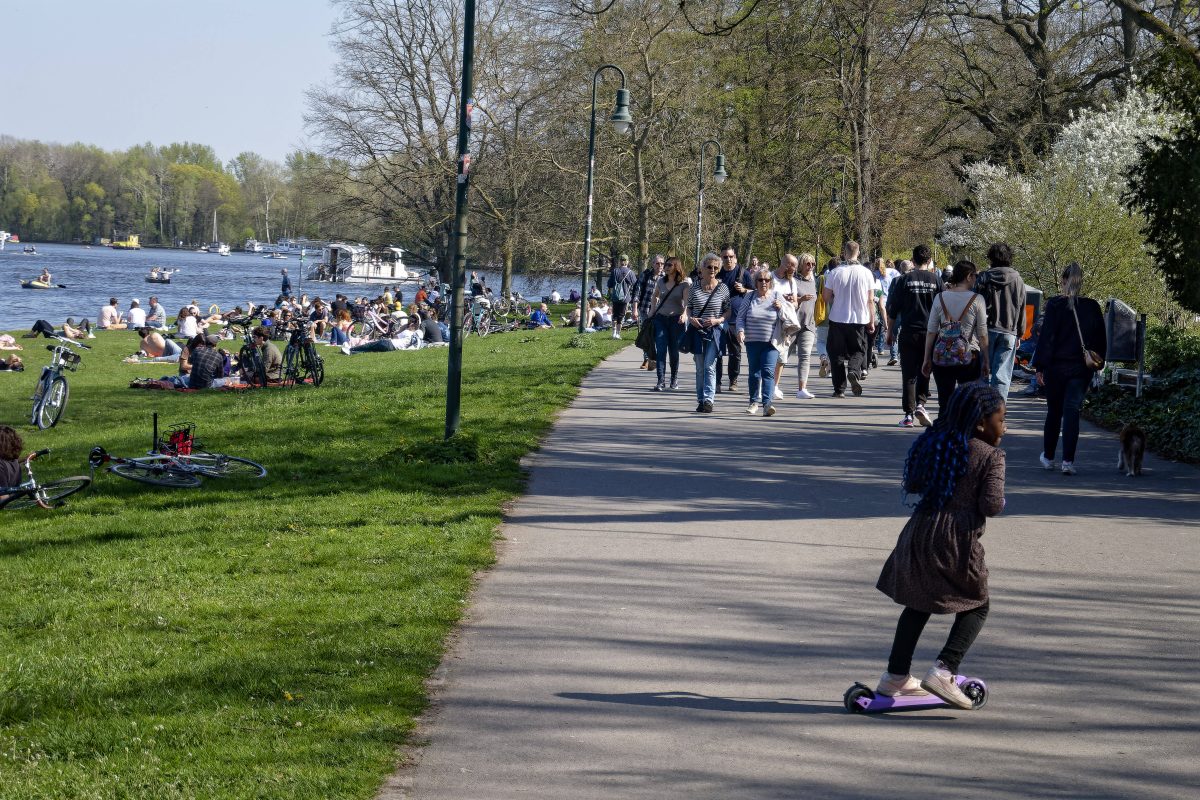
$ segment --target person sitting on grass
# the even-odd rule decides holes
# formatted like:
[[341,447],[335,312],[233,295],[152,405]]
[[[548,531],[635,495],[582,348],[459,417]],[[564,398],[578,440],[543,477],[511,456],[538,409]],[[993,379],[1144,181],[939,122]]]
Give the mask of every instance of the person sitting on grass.
[[[20,456],[24,445],[22,438],[15,429],[7,425],[0,425],[0,487],[18,487],[21,482]],[[0,495],[0,499],[5,499],[6,495]]]
[[206,336],[198,336],[189,343],[190,357],[189,355],[190,371],[187,381],[187,388],[194,389],[218,388],[225,383],[224,374],[224,354],[218,349],[220,338],[214,334]]
[[185,306],[180,309],[176,321],[176,326],[178,334],[187,341],[193,339],[196,335],[200,333],[199,323],[189,307]]
[[137,333],[141,338],[139,352],[124,359],[125,363],[159,362],[176,363],[180,360],[182,349],[175,341],[163,337],[161,333],[148,326],[144,326],[137,329]]
[[[258,350],[265,369],[268,381],[278,381],[282,379],[283,356],[280,350],[270,338],[269,333],[264,326],[256,326],[251,332],[252,339],[254,347]],[[247,376],[243,367],[243,377],[250,381],[251,376]]]
[[111,297],[108,304],[101,309],[97,327],[103,330],[122,330],[127,328],[128,326],[124,320],[120,311],[117,307],[119,300],[115,297]]
[[442,345],[447,343],[443,337],[436,310],[431,308],[423,312],[420,317],[420,328],[424,345],[427,346]]
[[529,327],[533,329],[551,328],[552,326],[548,313],[548,304],[542,303],[539,307],[531,313],[528,323]]

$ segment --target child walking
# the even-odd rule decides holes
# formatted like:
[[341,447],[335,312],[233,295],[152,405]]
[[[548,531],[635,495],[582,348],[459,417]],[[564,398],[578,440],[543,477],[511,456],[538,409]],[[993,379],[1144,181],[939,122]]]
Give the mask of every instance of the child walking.
[[[955,679],[959,666],[984,624],[989,610],[987,576],[982,543],[986,517],[999,515],[1004,506],[1005,454],[996,447],[1005,432],[1005,405],[1000,392],[986,384],[974,382],[958,386],[935,423],[914,442],[907,457],[903,475],[904,492],[922,495],[882,570],[876,587],[905,608],[900,615],[887,668],[875,692],[888,696],[935,695],[951,705],[970,710],[974,704],[960,689]],[[920,636],[931,614],[956,614],[949,636],[937,659],[921,681],[910,675],[911,662]]]

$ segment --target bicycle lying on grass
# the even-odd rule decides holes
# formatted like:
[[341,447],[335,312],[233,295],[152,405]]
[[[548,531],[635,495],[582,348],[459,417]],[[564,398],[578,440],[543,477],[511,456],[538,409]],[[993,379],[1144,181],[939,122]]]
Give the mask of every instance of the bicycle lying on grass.
[[56,508],[62,505],[66,497],[88,487],[93,480],[87,476],[73,476],[39,484],[34,475],[31,464],[33,460],[49,453],[48,448],[28,454],[22,464],[29,479],[15,487],[0,487],[0,509],[9,509],[16,510],[37,507],[48,509]]
[[154,414],[153,449],[144,457],[126,458],[110,455],[102,446],[93,447],[88,462],[94,470],[108,464],[111,472],[127,479],[151,485],[178,488],[192,488],[200,486],[204,477],[217,478],[262,478],[268,473],[265,467],[248,459],[205,451],[195,437],[195,424],[182,423],[168,427],[167,435],[160,439],[158,435],[158,418]]
[[41,429],[47,429],[57,424],[65,410],[69,395],[69,389],[64,370],[75,371],[81,360],[80,355],[64,345],[68,345],[86,350],[91,347],[73,340],[57,336],[53,338],[61,344],[46,346],[53,353],[51,363],[43,368],[34,396],[31,418],[31,423]]

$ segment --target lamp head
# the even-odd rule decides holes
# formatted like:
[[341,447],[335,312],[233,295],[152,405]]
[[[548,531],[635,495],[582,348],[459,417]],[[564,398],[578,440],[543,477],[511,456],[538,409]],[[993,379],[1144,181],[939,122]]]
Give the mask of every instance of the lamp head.
[[610,119],[617,133],[622,135],[628,132],[632,126],[632,118],[629,108],[629,90],[622,88],[617,90],[615,110]]
[[728,174],[725,169],[724,162],[724,158],[723,154],[717,154],[715,161],[715,166],[713,176],[714,182],[718,184],[722,183],[728,178]]

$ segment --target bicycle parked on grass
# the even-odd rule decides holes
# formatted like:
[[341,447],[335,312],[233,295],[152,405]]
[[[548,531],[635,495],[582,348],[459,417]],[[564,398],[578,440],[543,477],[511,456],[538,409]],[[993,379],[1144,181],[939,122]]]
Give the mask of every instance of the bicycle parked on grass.
[[63,505],[66,497],[88,487],[92,481],[90,476],[72,476],[39,484],[32,470],[32,461],[48,454],[50,450],[44,449],[29,454],[22,462],[28,479],[16,487],[0,487],[0,509],[17,510],[38,507],[45,509],[52,509]]
[[532,303],[518,292],[510,292],[507,297],[502,297],[496,304],[496,310],[499,315],[506,316],[510,313],[514,312],[519,316],[528,317],[532,311]]
[[283,354],[284,359],[282,376],[284,385],[292,385],[311,381],[313,386],[320,386],[324,377],[323,358],[317,353],[312,331],[313,325],[307,321],[295,320],[289,327],[289,341]]
[[89,346],[66,338],[56,336],[52,337],[61,344],[46,346],[53,353],[51,363],[43,368],[33,399],[31,423],[41,429],[47,429],[57,424],[65,410],[69,396],[69,387],[63,370],[75,371],[81,361],[81,356],[64,345],[89,350]]
[[251,332],[255,326],[262,323],[252,317],[245,317],[229,321],[228,328],[235,336],[242,336],[243,344],[238,353],[238,366],[242,373],[244,379],[252,386],[266,387],[268,380],[266,367],[261,356],[261,352],[255,344]]
[[170,426],[165,436],[160,438],[158,434],[158,418],[154,414],[153,447],[145,457],[125,458],[111,455],[101,446],[94,447],[89,457],[89,463],[94,470],[108,464],[111,472],[125,478],[150,485],[178,488],[192,488],[200,486],[204,477],[219,478],[262,478],[268,473],[265,467],[247,459],[206,451],[195,438],[195,425],[187,422]]

